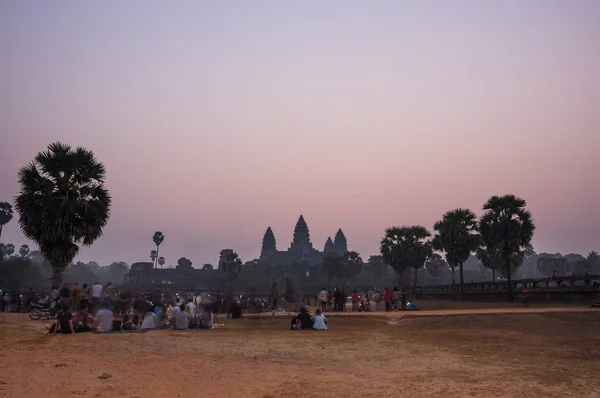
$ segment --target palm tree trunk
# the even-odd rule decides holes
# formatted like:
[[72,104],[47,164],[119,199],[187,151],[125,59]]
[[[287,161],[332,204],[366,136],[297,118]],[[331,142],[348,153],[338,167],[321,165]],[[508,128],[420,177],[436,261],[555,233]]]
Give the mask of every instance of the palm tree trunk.
[[157,243],[157,248],[155,262],[155,268],[159,267],[158,266],[159,250],[159,246]]
[[453,298],[455,298],[455,294],[456,290],[455,285],[455,267],[453,266],[451,266],[452,278],[452,292]]
[[512,286],[512,273],[510,260],[510,256],[506,256],[507,272],[507,291],[508,301],[511,302],[513,301]]
[[59,288],[61,285],[64,272],[64,271],[66,267],[62,267],[61,265],[52,264],[51,267],[51,278],[53,287]]
[[3,226],[4,225],[0,224],[0,238],[1,238]]
[[413,300],[416,300],[416,290],[417,282],[418,270],[416,267],[414,270],[414,275],[413,292]]
[[492,269],[492,274],[493,280],[495,283],[496,278],[495,273],[495,269]]
[[464,300],[464,285],[463,266],[463,262],[460,262],[459,264],[460,282],[460,300]]

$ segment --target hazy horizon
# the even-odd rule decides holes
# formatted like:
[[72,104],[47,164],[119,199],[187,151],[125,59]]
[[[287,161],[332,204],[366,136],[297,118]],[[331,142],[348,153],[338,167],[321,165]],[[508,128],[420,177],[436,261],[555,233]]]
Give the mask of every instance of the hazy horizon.
[[[462,206],[481,214],[481,206],[490,196],[511,193],[526,199],[537,227],[533,243],[538,252],[584,253],[600,249],[600,187],[598,183],[600,136],[600,2],[592,0],[565,1],[551,0],[376,2],[330,0],[293,3],[270,1],[177,2],[169,5],[155,1],[51,2],[25,1],[0,3],[0,130],[3,140],[0,150],[0,201],[11,201],[18,194],[17,171],[54,140],[90,149],[107,168],[107,186],[113,198],[112,215],[102,237],[91,248],[82,248],[77,259],[106,265],[114,261],[148,261],[155,230],[166,234],[160,252],[168,265],[185,256],[197,267],[217,261],[220,249],[233,248],[244,261],[258,257],[265,228],[272,226],[279,251],[288,248],[298,216],[304,214],[314,246],[322,251],[326,239],[342,227],[350,247],[365,258],[376,253],[386,226],[420,224],[430,229],[445,211]],[[27,242],[19,230],[17,214],[4,229],[0,241],[18,246]]]

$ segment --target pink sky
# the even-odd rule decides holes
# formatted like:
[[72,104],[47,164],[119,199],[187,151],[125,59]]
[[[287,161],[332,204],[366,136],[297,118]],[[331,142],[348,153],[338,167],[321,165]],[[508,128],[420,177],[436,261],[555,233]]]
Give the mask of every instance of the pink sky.
[[[482,203],[491,195],[513,193],[526,199],[538,228],[533,242],[538,251],[583,252],[600,249],[600,189],[597,174],[600,170],[600,3],[594,0],[405,2],[311,1],[299,3],[254,0],[218,2],[181,1],[176,5],[157,2],[66,2],[59,5],[40,1],[4,2],[0,4],[0,160],[0,201],[10,200],[18,193],[17,171],[50,143],[58,140],[92,149],[108,170],[107,186],[113,197],[112,217],[102,238],[80,252],[80,261],[147,261],[154,231],[161,230],[167,236],[161,250],[169,265],[185,255],[197,266],[216,261],[221,248],[234,248],[245,261],[258,256],[264,230],[271,225],[280,250],[289,247],[296,219],[303,213],[317,248],[341,226],[351,248],[367,257],[378,252],[378,243],[387,225],[421,224],[429,228],[448,209],[467,206],[479,214]],[[1,241],[19,246],[26,242],[15,219],[5,228]]]

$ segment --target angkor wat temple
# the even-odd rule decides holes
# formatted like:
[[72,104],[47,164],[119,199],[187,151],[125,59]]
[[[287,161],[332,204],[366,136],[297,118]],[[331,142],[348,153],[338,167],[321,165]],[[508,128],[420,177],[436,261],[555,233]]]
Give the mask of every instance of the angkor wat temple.
[[347,250],[347,241],[345,236],[341,229],[338,230],[333,241],[330,236],[324,244],[323,252],[315,249],[310,239],[310,235],[308,227],[302,215],[300,215],[295,227],[293,236],[293,240],[287,250],[277,250],[275,236],[270,226],[268,227],[263,238],[260,260],[262,262],[274,265],[288,265],[296,263],[304,263],[312,266],[317,264],[322,261],[324,254],[329,253],[345,253]]

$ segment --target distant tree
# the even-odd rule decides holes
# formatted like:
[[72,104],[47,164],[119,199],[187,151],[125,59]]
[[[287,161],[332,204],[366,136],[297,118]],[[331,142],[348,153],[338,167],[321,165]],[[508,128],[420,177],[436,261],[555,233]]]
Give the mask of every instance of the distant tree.
[[6,244],[4,248],[4,254],[9,257],[13,255],[15,251],[15,247],[14,245],[9,243],[10,244]]
[[[505,260],[501,251],[486,247],[478,247],[476,254],[483,266],[491,270],[492,272],[492,280],[495,281],[497,272],[506,277],[507,275]],[[517,252],[519,253],[514,253],[510,256],[511,272],[513,272],[522,264],[524,256],[524,252]]]
[[104,186],[105,178],[105,167],[96,160],[92,152],[80,147],[75,149],[60,143],[52,143],[45,152],[38,153],[33,162],[19,171],[20,193],[15,201],[15,207],[20,216],[19,223],[25,236],[38,244],[42,253],[52,266],[52,280],[55,285],[60,284],[64,270],[75,257],[79,250],[78,244],[89,247],[100,236],[109,219],[111,199]]
[[161,267],[162,268],[165,263],[165,258],[161,256],[161,257],[158,258],[158,263]]
[[25,244],[20,247],[19,253],[21,257],[27,257],[30,252],[29,246]]
[[237,253],[230,251],[225,254],[221,264],[222,270],[225,274],[229,280],[230,284],[230,289],[232,295],[233,293],[233,283],[238,276],[241,272],[242,268],[242,262]]
[[203,265],[202,270],[210,270],[210,271],[214,270],[214,268],[212,264],[207,263]]
[[576,274],[577,274],[581,275],[586,273],[587,272],[592,272],[592,265],[587,259],[583,259],[578,261],[573,264],[573,268]]
[[3,260],[6,252],[6,245],[2,243],[0,243],[0,261]]
[[361,271],[363,264],[362,259],[358,253],[354,251],[349,251],[342,254],[342,258],[344,265],[344,277],[345,277],[351,280]]
[[463,298],[464,290],[463,264],[467,261],[471,253],[475,252],[480,242],[480,237],[478,233],[478,225],[476,216],[471,210],[459,208],[448,212],[444,214],[442,219],[434,224],[435,235],[433,241],[433,247],[437,250],[445,252],[448,263],[459,266],[460,278],[460,286],[461,298]]
[[[154,233],[153,237],[153,241],[156,246],[156,255],[155,259],[157,259],[159,254],[159,248],[160,244],[164,241],[164,236],[162,232],[158,231]],[[157,266],[156,261],[154,265],[156,268]]]
[[381,282],[381,279],[388,269],[389,265],[385,264],[383,260],[383,256],[379,255],[374,255],[369,258],[366,266],[366,270],[372,275],[377,285]]
[[586,259],[590,262],[592,269],[593,274],[600,273],[600,255],[595,251],[590,251],[587,256]]
[[540,273],[547,277],[553,276],[554,272],[561,275],[568,273],[571,268],[571,266],[566,258],[559,254],[553,254],[541,253],[537,261],[537,268]]
[[380,243],[380,251],[383,261],[391,266],[400,278],[400,287],[403,288],[403,282],[402,275],[409,265],[404,260],[404,249],[401,244],[405,240],[403,227],[394,227],[390,227],[385,230],[385,234]]
[[568,263],[574,264],[580,261],[585,260],[586,260],[586,257],[580,254],[576,253],[570,253],[566,255],[563,256],[570,262]]
[[503,196],[493,196],[483,206],[484,213],[480,221],[480,227],[482,242],[487,249],[491,248],[499,252],[504,260],[504,265],[502,272],[507,276],[507,292],[508,300],[512,301],[513,297],[512,292],[512,267],[511,258],[521,255],[531,242],[535,228],[530,212],[525,208],[526,201],[513,195],[507,195]]
[[11,204],[7,202],[0,202],[0,237],[1,237],[3,226],[10,222],[12,220],[13,216],[13,209]]
[[157,256],[157,251],[155,250],[151,250],[150,254],[150,258],[152,261],[154,267],[155,267]]
[[430,255],[432,250],[430,239],[431,235],[424,226],[416,225],[414,226],[393,227],[387,229],[384,237],[381,242],[381,253],[385,262],[389,263],[396,271],[400,275],[408,268],[414,269],[414,273],[413,294],[416,294],[417,275],[419,269],[423,268],[427,259]]
[[192,262],[188,259],[184,257],[182,257],[178,260],[177,261],[177,269],[188,269],[192,268]]
[[437,278],[441,273],[448,265],[446,261],[442,257],[442,256],[437,253],[432,253],[428,260],[425,262],[425,267],[427,271],[434,279],[435,283],[437,283]]
[[8,287],[17,291],[32,287],[41,288],[43,283],[42,268],[37,264],[33,263],[30,259],[21,257],[12,257],[4,260],[0,260],[0,280],[2,281],[3,287]]

